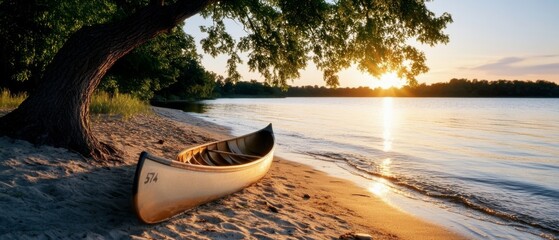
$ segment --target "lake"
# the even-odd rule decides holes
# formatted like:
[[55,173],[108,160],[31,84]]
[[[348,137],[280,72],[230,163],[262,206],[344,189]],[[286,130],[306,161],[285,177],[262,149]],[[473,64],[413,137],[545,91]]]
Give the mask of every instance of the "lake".
[[272,122],[276,134],[278,149],[276,155],[311,165],[335,175],[351,175],[353,181],[394,205],[411,213],[440,223],[474,238],[493,239],[519,239],[534,238],[557,239],[559,231],[559,99],[409,98],[287,98],[283,99],[222,99],[203,101],[196,106],[199,112],[192,115],[232,128],[235,135],[251,132]]

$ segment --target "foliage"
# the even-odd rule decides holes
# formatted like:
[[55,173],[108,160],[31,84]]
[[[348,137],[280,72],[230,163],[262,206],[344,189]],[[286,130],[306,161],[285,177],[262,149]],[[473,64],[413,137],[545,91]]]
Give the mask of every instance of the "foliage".
[[[131,14],[148,2],[111,1],[107,0],[97,1],[73,0],[25,1],[7,0],[0,3],[0,68],[2,68],[0,79],[6,79],[0,82],[0,87],[6,87],[16,92],[31,91],[38,82],[43,72],[56,53],[72,33],[85,26],[116,20]],[[100,86],[102,90],[113,93],[127,93],[146,101],[154,96],[154,92],[168,86],[176,81],[180,75],[179,69],[183,62],[193,59],[199,59],[195,46],[194,39],[182,32],[182,23],[167,34],[156,37],[146,44],[139,47],[117,62],[104,78]]]
[[147,103],[127,94],[115,94],[111,96],[109,93],[103,92],[98,92],[93,96],[89,111],[93,114],[101,114],[118,115],[124,118],[128,118],[136,114],[145,113],[150,113],[151,111],[149,106]]
[[8,87],[13,90],[20,91],[30,90],[41,78],[42,73],[71,33],[85,26],[109,21],[116,11],[116,7],[111,1],[105,0],[98,1],[80,0],[67,1],[63,0],[38,0],[32,1],[10,0],[2,0],[0,4],[0,79],[4,79],[0,83],[0,87]]
[[172,100],[198,99],[210,98],[214,97],[214,93],[213,93],[216,81],[222,77],[212,72],[206,71],[201,65],[198,60],[191,59],[180,62],[180,66],[178,67],[179,75],[176,82],[165,88],[157,92],[158,99]]
[[224,81],[218,81],[215,88],[216,96],[225,97],[283,97],[287,94],[278,87],[274,87],[266,83],[262,83],[255,80],[252,80],[248,82],[244,81],[240,81],[235,83],[229,80]]
[[169,34],[159,36],[147,43],[139,47],[118,61],[111,69],[103,80],[100,87],[103,91],[112,92],[128,93],[143,100],[148,100],[153,98],[155,92],[167,87],[182,78],[184,79],[183,67],[193,61],[197,61],[199,57],[196,53],[194,39],[183,32],[181,26],[177,26]]
[[556,83],[542,80],[538,80],[534,82],[530,81],[508,80],[500,80],[496,81],[459,79],[454,78],[447,83],[436,83],[428,86],[428,85],[423,84],[413,87],[404,88],[402,91],[408,91],[410,96],[416,96],[421,97],[425,96],[448,97],[559,97],[559,87]]
[[18,107],[27,97],[26,93],[13,94],[8,90],[3,88],[0,92],[0,109],[10,109]]
[[[449,38],[442,31],[452,20],[451,16],[445,13],[438,17],[426,8],[425,1],[411,0],[392,1],[348,0],[329,1],[325,0],[282,1],[237,0],[239,1],[223,1],[209,7],[203,12],[203,16],[213,19],[214,25],[201,27],[208,35],[202,42],[203,49],[213,56],[220,54],[229,54],[228,67],[230,78],[236,81],[235,66],[241,62],[237,52],[248,52],[248,65],[252,71],[259,71],[267,82],[275,86],[287,86],[287,80],[297,79],[310,60],[320,69],[327,84],[334,87],[339,85],[337,72],[353,65],[375,76],[391,71],[397,72],[399,76],[407,78],[411,84],[415,84],[415,76],[428,70],[423,53],[409,44],[410,39],[429,45],[448,42]],[[248,34],[236,41],[227,31],[223,22],[228,19],[233,19],[242,25]]]

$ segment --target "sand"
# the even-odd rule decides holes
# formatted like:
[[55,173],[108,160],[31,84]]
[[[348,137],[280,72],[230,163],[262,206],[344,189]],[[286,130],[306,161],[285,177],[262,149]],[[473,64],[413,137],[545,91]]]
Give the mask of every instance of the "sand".
[[94,131],[99,140],[115,145],[125,152],[125,163],[100,164],[65,149],[46,146],[36,146],[25,141],[0,136],[0,239],[57,239],[61,238],[128,239],[335,239],[343,235],[350,236],[352,232],[370,234],[375,239],[463,239],[463,237],[439,226],[425,222],[391,207],[375,196],[350,182],[332,177],[310,167],[276,157],[266,177],[257,183],[239,192],[195,208],[160,224],[148,225],[139,222],[132,209],[132,184],[136,161],[140,152],[146,150],[157,155],[171,158],[180,150],[187,147],[227,137],[228,129],[180,113],[174,110],[155,108],[156,114],[136,116],[126,121],[114,116],[99,116],[93,118]]

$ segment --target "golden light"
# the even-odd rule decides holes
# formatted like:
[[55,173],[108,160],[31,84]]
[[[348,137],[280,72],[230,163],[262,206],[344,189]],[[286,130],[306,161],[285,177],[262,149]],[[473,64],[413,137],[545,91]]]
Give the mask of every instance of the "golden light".
[[[392,135],[392,124],[394,121],[394,115],[393,108],[394,110],[393,98],[389,97],[382,98],[383,111],[382,109],[383,125],[383,151],[388,152],[392,151],[393,136]],[[368,188],[369,191],[378,196],[386,200],[386,196],[389,191],[388,183],[390,183],[385,179],[381,178],[376,181],[371,183]],[[381,175],[386,176],[392,176],[391,167],[392,163],[392,159],[388,157],[383,159],[378,166],[379,171]]]
[[391,158],[385,158],[381,163],[379,166],[381,174],[385,176],[391,176],[391,165],[392,161]]
[[397,74],[392,72],[390,72],[384,74],[380,76],[379,80],[374,81],[371,87],[374,88],[379,87],[384,89],[395,88],[400,88],[406,85],[406,81],[403,79],[399,78]]
[[389,191],[389,187],[387,185],[387,180],[383,179],[379,179],[378,181],[372,182],[368,188],[369,191],[376,195],[380,197],[384,197]]

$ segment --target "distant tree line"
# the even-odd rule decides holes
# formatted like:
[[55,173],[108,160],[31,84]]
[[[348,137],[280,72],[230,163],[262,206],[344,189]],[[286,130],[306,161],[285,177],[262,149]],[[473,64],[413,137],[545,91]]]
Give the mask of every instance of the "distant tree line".
[[422,84],[413,87],[407,86],[399,90],[397,88],[394,92],[396,96],[423,97],[559,97],[559,85],[553,82],[543,80],[531,81],[509,80],[498,80],[496,81],[459,79],[453,78],[449,82],[441,83],[435,83],[430,85]]
[[229,79],[219,79],[216,83],[215,91],[213,96],[220,97],[286,97],[286,92],[281,89],[282,88],[272,86],[267,83],[258,82],[257,80],[241,81],[235,82]]
[[384,96],[403,97],[559,97],[559,85],[553,82],[541,80],[536,81],[504,80],[500,80],[496,81],[459,79],[453,78],[449,82],[429,84],[421,84],[413,86],[406,86],[402,88],[394,88],[386,89],[378,88],[372,89],[368,87],[344,88],[330,88],[322,86],[292,86],[288,87],[287,91],[283,91],[279,88],[270,86],[253,80],[249,82],[218,82],[216,88],[216,96],[221,97],[333,97],[380,97]]

